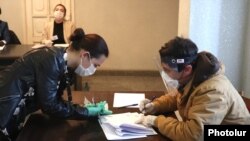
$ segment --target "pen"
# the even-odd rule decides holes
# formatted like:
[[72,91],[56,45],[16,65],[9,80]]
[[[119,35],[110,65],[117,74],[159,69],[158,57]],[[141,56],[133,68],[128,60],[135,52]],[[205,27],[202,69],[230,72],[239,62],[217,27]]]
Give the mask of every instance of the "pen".
[[129,106],[137,106],[139,104],[128,104],[130,105],[126,105],[118,107],[116,108],[125,108]]
[[151,100],[151,102],[155,100],[156,98],[156,96],[153,96]]
[[94,97],[92,97],[92,102],[96,107],[95,99],[94,101]]
[[[155,100],[156,98],[156,96],[153,96],[149,103]],[[142,110],[142,114],[144,110],[145,113],[145,104],[143,109]]]

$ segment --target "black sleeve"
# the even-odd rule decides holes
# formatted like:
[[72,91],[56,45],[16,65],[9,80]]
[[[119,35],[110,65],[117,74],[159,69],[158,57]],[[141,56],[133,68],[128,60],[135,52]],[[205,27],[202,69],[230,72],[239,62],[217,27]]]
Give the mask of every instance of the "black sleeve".
[[[60,78],[60,82],[58,90],[57,89],[58,96],[62,96],[64,94],[64,90],[65,90],[67,86],[66,81],[66,74],[63,74]],[[75,81],[76,77],[76,76],[73,69],[72,68],[68,68],[68,72],[69,82],[71,86]]]
[[[50,56],[45,60],[43,56],[44,61],[39,62],[41,63],[37,63],[36,70],[37,68],[36,80],[37,86],[36,84],[37,89],[38,99],[41,106],[42,111],[52,116],[62,118],[78,119],[79,118],[87,118],[88,116],[88,110],[85,108],[78,106],[80,105],[73,104],[67,101],[65,101],[61,98],[58,98],[57,88],[60,75],[62,72],[63,67],[59,62],[56,57],[52,57]],[[44,55],[47,56],[49,55]]]

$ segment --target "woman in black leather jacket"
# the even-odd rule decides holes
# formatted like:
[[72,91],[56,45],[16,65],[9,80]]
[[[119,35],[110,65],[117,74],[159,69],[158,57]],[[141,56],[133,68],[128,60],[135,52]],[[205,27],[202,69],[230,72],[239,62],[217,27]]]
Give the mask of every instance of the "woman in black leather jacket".
[[43,47],[38,49],[33,50],[27,53],[4,70],[0,72],[0,136],[6,136],[11,139],[14,139],[17,135],[20,126],[26,116],[31,113],[39,109],[40,109],[45,113],[53,117],[68,119],[85,119],[97,116],[103,109],[92,107],[87,107],[89,108],[79,106],[68,101],[63,100],[61,96],[64,90],[71,82],[74,72],[79,75],[84,76],[91,75],[95,72],[96,68],[104,62],[108,56],[109,52],[107,45],[103,38],[96,34],[89,34],[85,35],[82,29],[78,27],[70,37],[71,43],[69,48]]

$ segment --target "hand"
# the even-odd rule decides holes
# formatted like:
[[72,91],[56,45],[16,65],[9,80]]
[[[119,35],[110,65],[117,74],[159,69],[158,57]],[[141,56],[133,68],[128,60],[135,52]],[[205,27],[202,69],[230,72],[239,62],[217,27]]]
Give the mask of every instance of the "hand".
[[50,40],[44,40],[44,44],[49,47],[52,47],[53,42]]
[[154,105],[151,101],[152,100],[146,99],[145,99],[141,101],[139,105],[139,110],[144,114],[155,114],[156,113]]
[[112,114],[112,111],[110,110],[108,110],[108,103],[106,101],[102,101],[96,104],[97,106],[102,108],[102,110],[100,114],[101,115],[107,115]]
[[96,116],[100,115],[102,109],[99,107],[86,107],[88,110],[88,116]]
[[150,127],[156,125],[154,124],[157,117],[158,116],[148,115],[147,116],[141,115],[140,118],[134,123],[140,124],[144,124],[142,125]]
[[102,101],[100,102],[95,104],[93,103],[86,104],[85,106],[89,111],[89,115],[91,116],[106,115],[112,114],[112,111],[108,110],[107,103],[106,101]]

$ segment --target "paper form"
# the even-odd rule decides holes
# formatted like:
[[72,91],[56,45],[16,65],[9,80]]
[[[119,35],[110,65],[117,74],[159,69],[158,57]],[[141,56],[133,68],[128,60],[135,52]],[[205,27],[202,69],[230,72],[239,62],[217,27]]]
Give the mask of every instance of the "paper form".
[[134,104],[138,104],[139,105],[134,106],[127,106],[130,108],[139,108],[139,106],[140,101],[144,99],[145,99],[145,94],[143,93],[116,93],[115,92],[114,97],[113,107],[122,107],[128,105]]
[[110,140],[129,139],[146,137],[149,135],[155,135],[157,134],[154,130],[153,128],[144,126],[140,124],[135,124],[135,122],[139,119],[142,114],[136,113],[137,112],[133,113],[127,113],[117,114],[102,116],[99,117],[99,122],[102,128],[107,139]]

